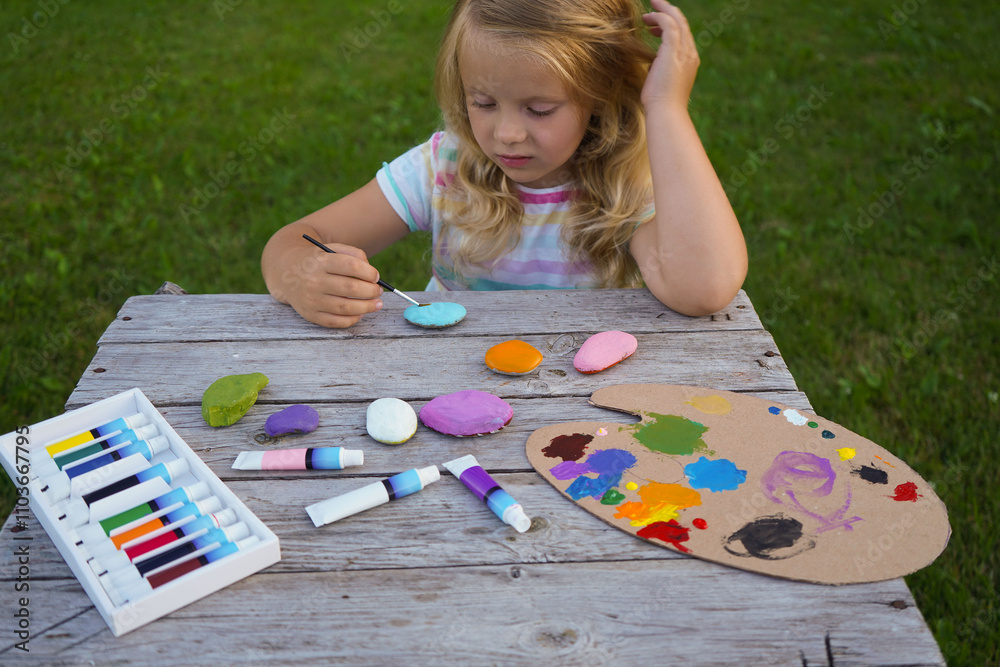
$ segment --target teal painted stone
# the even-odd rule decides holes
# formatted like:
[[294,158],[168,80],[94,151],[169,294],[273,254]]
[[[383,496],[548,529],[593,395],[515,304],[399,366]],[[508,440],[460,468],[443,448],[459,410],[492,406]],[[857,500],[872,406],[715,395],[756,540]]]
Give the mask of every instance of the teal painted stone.
[[428,305],[407,307],[404,312],[405,319],[415,325],[427,328],[443,328],[452,326],[460,322],[467,314],[466,309],[460,304],[448,302],[436,302]]
[[242,418],[257,399],[259,391],[267,385],[269,380],[263,373],[255,373],[225,376],[212,383],[204,393],[202,401],[202,416],[210,426],[216,427],[232,425]]

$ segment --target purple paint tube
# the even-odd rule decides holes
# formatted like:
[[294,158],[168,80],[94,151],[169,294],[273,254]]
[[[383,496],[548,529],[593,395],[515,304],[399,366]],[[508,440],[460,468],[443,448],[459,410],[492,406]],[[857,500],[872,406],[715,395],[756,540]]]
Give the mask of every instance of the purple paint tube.
[[531,520],[526,514],[520,504],[504,490],[500,486],[478,463],[473,455],[469,455],[444,463],[443,466],[459,479],[472,493],[486,504],[493,513],[505,523],[513,527],[519,532],[526,532],[531,524]]

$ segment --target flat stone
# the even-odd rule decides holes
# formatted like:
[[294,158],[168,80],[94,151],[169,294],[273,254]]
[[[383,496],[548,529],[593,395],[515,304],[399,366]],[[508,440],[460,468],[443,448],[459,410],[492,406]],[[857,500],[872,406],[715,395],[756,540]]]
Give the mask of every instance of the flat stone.
[[412,324],[426,328],[443,328],[452,326],[464,319],[467,313],[466,309],[460,304],[448,302],[439,302],[420,306],[411,306],[405,309],[404,318]]
[[368,406],[366,414],[366,428],[369,435],[378,442],[394,445],[405,443],[415,434],[417,427],[417,415],[409,404],[397,398],[381,398],[373,402]]
[[232,425],[242,417],[256,401],[260,390],[268,384],[269,380],[263,373],[255,373],[225,376],[216,380],[204,392],[202,402],[202,416],[209,425],[215,427]]
[[616,364],[632,355],[637,350],[637,339],[630,334],[620,331],[605,331],[594,335],[587,339],[578,351],[574,358],[574,367],[581,373],[590,374],[602,371]]
[[271,437],[293,433],[310,433],[318,428],[319,415],[315,409],[306,405],[297,404],[289,406],[284,409],[269,416],[265,423],[265,433]]
[[465,390],[434,398],[421,409],[419,414],[421,422],[426,426],[442,433],[457,436],[473,436],[493,433],[502,429],[512,420],[513,409],[507,402],[490,393],[474,390]]
[[490,348],[485,355],[485,362],[488,367],[499,373],[509,375],[523,375],[531,372],[539,366],[543,359],[541,352],[528,343],[520,340],[511,340],[496,345]]

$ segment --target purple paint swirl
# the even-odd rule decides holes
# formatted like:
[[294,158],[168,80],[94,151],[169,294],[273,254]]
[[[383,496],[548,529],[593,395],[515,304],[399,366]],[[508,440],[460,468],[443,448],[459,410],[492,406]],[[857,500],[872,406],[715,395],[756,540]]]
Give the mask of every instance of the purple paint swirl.
[[852,523],[861,520],[861,517],[844,518],[850,507],[853,495],[848,485],[845,492],[845,503],[838,509],[829,515],[820,515],[809,510],[799,501],[799,497],[820,498],[830,496],[834,489],[836,474],[829,460],[810,453],[789,451],[784,451],[776,456],[771,466],[761,479],[761,485],[766,496],[776,503],[789,505],[818,521],[821,524],[817,532],[824,532],[841,526],[846,530],[853,530]]

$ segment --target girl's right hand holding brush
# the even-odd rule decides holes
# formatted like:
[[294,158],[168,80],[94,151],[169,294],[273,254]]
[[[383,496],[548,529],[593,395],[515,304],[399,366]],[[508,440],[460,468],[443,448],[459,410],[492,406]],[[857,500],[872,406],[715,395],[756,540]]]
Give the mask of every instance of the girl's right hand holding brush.
[[[383,303],[378,271],[367,259],[407,235],[409,229],[388,203],[374,178],[367,185],[313,213],[282,228],[271,237],[262,254],[262,272],[269,291],[280,302],[289,304],[305,319],[325,327],[346,328],[355,324],[366,314],[381,310]],[[304,234],[326,245],[333,253],[326,252],[303,239]]]
[[[285,268],[274,281],[269,281],[270,292],[277,300],[289,304],[305,319],[326,327],[345,328],[357,323],[363,315],[380,310],[383,305],[381,297],[382,289],[377,283],[379,272],[368,263],[366,253],[359,248],[337,243],[326,244],[337,254],[330,254],[304,242],[299,235],[297,244],[285,249],[283,263]],[[313,235],[320,236],[315,230],[310,230]]]

